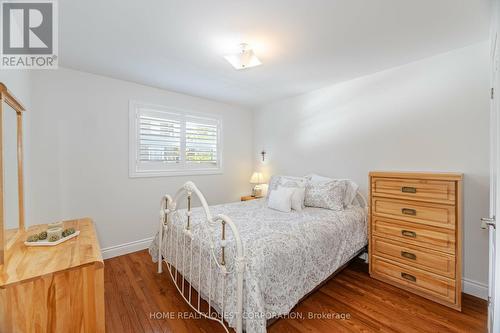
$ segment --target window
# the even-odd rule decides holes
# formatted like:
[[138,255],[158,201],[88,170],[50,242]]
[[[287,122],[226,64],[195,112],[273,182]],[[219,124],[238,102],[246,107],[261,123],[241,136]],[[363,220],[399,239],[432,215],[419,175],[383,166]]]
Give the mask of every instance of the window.
[[222,172],[221,153],[221,120],[215,116],[194,113],[166,107],[146,104],[130,101],[130,138],[129,145],[130,153],[129,171],[130,177],[164,176],[202,174],[213,174]]

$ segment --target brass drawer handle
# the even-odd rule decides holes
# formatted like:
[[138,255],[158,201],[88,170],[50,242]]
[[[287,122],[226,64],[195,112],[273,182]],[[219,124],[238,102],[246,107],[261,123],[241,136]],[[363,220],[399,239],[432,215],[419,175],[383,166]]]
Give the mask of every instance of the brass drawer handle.
[[402,272],[401,275],[401,277],[412,282],[416,282],[416,277],[412,275],[405,273]]
[[417,191],[418,190],[414,187],[407,187],[405,186],[401,188],[401,191],[404,193],[410,193],[415,194]]
[[403,208],[401,210],[402,214],[406,215],[410,215],[415,216],[417,213],[415,209]]
[[415,260],[416,260],[416,255],[412,253],[404,251],[401,251],[401,256],[408,259]]
[[406,230],[402,230],[401,233],[402,235],[407,237],[416,238],[416,232]]

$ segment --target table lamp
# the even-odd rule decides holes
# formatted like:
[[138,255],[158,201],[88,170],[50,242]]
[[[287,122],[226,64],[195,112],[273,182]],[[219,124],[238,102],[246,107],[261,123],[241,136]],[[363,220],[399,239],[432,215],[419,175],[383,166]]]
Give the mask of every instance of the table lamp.
[[262,196],[262,191],[261,184],[265,183],[264,182],[264,178],[261,172],[254,172],[251,177],[250,179],[250,183],[253,184],[254,184],[254,186],[252,190],[252,196],[254,197],[258,197]]

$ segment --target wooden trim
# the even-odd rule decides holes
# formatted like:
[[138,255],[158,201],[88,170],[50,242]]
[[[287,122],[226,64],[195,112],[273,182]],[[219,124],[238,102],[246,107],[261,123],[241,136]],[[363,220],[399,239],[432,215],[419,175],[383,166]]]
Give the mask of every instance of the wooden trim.
[[25,223],[24,200],[24,184],[23,151],[23,130],[22,113],[18,112],[17,115],[17,153],[18,175],[18,192],[19,226],[19,230],[24,232],[25,228]]
[[405,178],[428,179],[441,180],[456,181],[460,181],[464,178],[462,173],[432,172],[391,172],[377,171],[373,171],[369,173],[369,177],[374,177],[397,178]]
[[369,175],[368,180],[368,187],[369,185],[368,192],[368,224],[368,257],[369,273],[371,276],[372,272],[371,257],[373,252],[372,251],[372,243],[371,239],[372,233],[371,229],[372,219],[372,208],[373,202],[372,204],[373,193],[372,195],[373,188],[372,183],[372,179],[371,175]]
[[4,202],[3,193],[4,189],[3,174],[3,106],[4,101],[3,94],[0,93],[0,265],[3,265],[5,261],[5,233],[4,210]]
[[13,108],[16,112],[20,113],[26,111],[25,107],[23,105],[7,88],[1,81],[0,83],[0,93],[3,97],[5,102]]
[[457,309],[461,311],[462,300],[461,296],[462,290],[462,239],[463,217],[463,180],[456,181],[456,193],[457,197],[456,212],[457,223],[456,232],[456,254],[455,252],[456,260],[456,268],[457,272],[456,283],[456,289]]
[[5,111],[4,104],[5,103],[14,109],[16,113],[17,141],[18,187],[18,199],[19,219],[18,223],[20,231],[25,231],[24,194],[24,180],[23,157],[23,133],[22,129],[23,125],[22,118],[22,113],[26,110],[22,103],[9,91],[4,83],[0,82],[0,265],[5,264],[6,237],[5,233],[4,194],[3,165],[3,128],[4,124],[3,117]]

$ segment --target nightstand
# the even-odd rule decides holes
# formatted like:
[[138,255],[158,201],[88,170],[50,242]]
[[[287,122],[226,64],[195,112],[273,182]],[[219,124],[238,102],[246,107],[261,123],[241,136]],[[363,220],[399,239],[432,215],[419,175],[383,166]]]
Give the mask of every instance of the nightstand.
[[258,197],[254,197],[254,196],[249,195],[247,196],[243,196],[240,198],[242,202],[243,201],[247,201],[257,199],[262,198],[262,196]]

